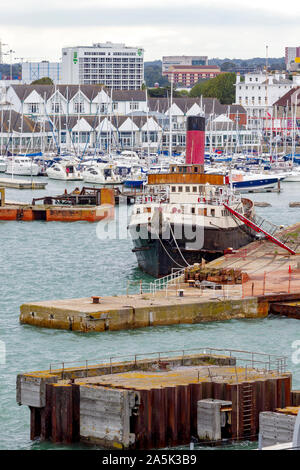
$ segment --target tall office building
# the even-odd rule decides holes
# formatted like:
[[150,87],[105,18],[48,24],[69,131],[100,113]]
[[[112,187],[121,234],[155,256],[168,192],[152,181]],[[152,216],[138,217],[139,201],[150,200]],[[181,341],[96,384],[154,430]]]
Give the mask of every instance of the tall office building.
[[186,56],[182,55],[184,56],[166,56],[162,58],[162,74],[166,76],[168,71],[171,66],[203,66],[208,65],[208,57],[206,56]]
[[144,50],[141,48],[128,47],[123,44],[116,44],[109,42],[104,43],[98,43],[91,46],[83,46],[62,48],[62,84],[103,84],[113,89],[137,89],[141,88],[144,78]]
[[296,71],[300,69],[300,47],[286,47],[285,50],[285,59],[286,67],[288,71]]

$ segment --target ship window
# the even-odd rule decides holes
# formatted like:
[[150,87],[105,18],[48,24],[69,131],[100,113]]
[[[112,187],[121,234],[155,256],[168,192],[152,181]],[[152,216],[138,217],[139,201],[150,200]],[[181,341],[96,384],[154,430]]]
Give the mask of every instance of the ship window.
[[188,186],[186,186],[185,190],[186,192],[190,192],[190,187]]
[[174,186],[172,186],[171,190],[172,192],[176,192],[176,187]]
[[183,187],[181,186],[178,187],[178,192],[182,192],[183,191]]

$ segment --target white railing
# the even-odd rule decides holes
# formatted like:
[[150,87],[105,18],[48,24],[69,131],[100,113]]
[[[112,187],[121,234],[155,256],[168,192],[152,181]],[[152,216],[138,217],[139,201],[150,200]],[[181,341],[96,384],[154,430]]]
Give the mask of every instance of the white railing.
[[151,293],[155,294],[157,291],[166,289],[171,286],[177,286],[180,282],[184,276],[184,275],[186,268],[184,268],[176,270],[173,267],[173,272],[170,274],[164,277],[157,279],[149,285],[151,286],[151,290],[150,288]]
[[127,281],[127,287],[126,291],[127,297],[130,293],[135,294],[142,294],[149,293],[154,295],[158,291],[166,290],[166,293],[169,287],[174,287],[178,286],[183,279],[185,270],[186,268],[176,270],[173,267],[173,272],[169,275],[155,280],[155,281],[148,283],[141,280],[137,281]]

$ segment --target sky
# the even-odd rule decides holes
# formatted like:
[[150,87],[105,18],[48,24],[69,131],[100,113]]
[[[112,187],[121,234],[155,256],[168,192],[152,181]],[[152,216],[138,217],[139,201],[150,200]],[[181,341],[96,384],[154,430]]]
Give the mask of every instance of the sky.
[[[161,59],[163,55],[205,55],[222,58],[240,58],[265,57],[267,44],[270,57],[284,57],[284,46],[300,46],[300,1],[291,0],[287,3],[277,0],[151,0],[146,2],[142,0],[54,0],[43,2],[39,0],[10,0],[1,3],[0,26],[0,38],[3,44],[3,53],[13,49],[12,61],[43,60],[56,61],[60,59],[62,47],[88,45],[99,42],[122,42],[129,46],[145,48],[145,61]],[[8,63],[11,56],[5,55],[3,60]]]

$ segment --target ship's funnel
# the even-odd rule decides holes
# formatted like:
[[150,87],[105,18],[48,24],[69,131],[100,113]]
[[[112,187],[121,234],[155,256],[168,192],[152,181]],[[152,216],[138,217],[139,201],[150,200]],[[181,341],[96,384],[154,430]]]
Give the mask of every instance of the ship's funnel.
[[205,118],[200,116],[188,116],[187,119],[186,145],[186,164],[204,165],[205,141]]

